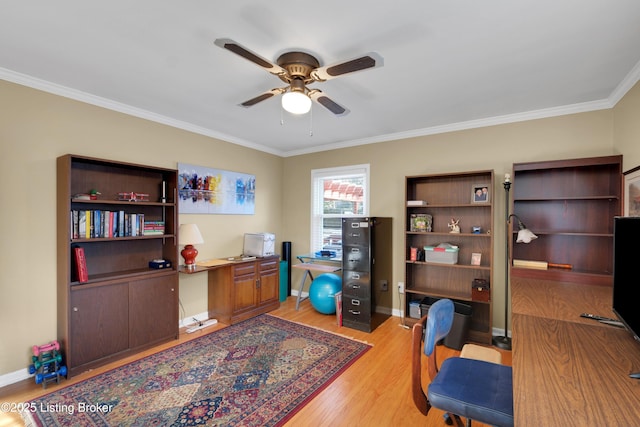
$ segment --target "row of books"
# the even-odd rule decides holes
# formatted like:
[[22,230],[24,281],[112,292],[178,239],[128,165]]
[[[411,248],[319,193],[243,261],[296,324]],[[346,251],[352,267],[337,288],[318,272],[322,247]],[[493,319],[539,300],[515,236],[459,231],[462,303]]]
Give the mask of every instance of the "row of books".
[[149,235],[157,235],[164,234],[165,230],[164,221],[145,221],[145,215],[142,213],[129,213],[122,210],[118,211],[96,210],[72,210],[70,219],[71,227],[70,232],[73,239],[109,238],[122,237],[133,237]]

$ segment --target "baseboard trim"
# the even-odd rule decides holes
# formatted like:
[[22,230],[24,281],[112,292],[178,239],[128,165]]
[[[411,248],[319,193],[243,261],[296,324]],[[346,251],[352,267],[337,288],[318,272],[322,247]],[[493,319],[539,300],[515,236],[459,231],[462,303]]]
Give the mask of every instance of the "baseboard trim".
[[25,368],[20,370],[1,375],[0,376],[0,388],[22,381],[28,379],[32,376],[29,372],[27,368]]
[[[299,292],[298,290],[292,289],[291,292],[291,296],[298,296]],[[302,291],[301,296],[303,298],[305,298],[309,296],[309,293],[305,291]]]

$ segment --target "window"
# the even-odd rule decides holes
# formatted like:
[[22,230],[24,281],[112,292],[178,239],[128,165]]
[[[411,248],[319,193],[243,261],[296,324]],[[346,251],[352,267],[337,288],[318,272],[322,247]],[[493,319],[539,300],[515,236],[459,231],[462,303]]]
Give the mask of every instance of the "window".
[[337,255],[341,252],[342,237],[341,218],[347,216],[368,216],[369,208],[368,188],[369,184],[369,164],[344,167],[312,170],[312,186],[311,193],[312,197],[311,216],[311,253],[322,250],[333,250]]

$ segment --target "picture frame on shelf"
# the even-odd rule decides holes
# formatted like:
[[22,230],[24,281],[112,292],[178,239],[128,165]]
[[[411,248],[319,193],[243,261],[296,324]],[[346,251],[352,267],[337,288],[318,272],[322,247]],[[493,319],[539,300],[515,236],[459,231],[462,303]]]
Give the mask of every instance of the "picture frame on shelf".
[[623,173],[624,177],[624,216],[640,216],[640,165]]
[[481,253],[472,253],[471,256],[471,265],[475,266],[479,266],[481,265],[481,261],[482,255]]
[[432,215],[428,214],[411,214],[410,219],[410,232],[432,232]]
[[479,183],[477,184],[473,184],[472,188],[471,197],[471,203],[490,203],[490,185],[486,183]]

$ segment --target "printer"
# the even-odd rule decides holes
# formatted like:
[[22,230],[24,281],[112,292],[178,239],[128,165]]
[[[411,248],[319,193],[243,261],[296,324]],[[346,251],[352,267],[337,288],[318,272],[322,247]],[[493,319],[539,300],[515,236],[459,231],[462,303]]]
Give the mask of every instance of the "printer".
[[261,257],[270,256],[275,254],[275,235],[271,233],[245,233],[244,235],[243,256],[252,256]]

